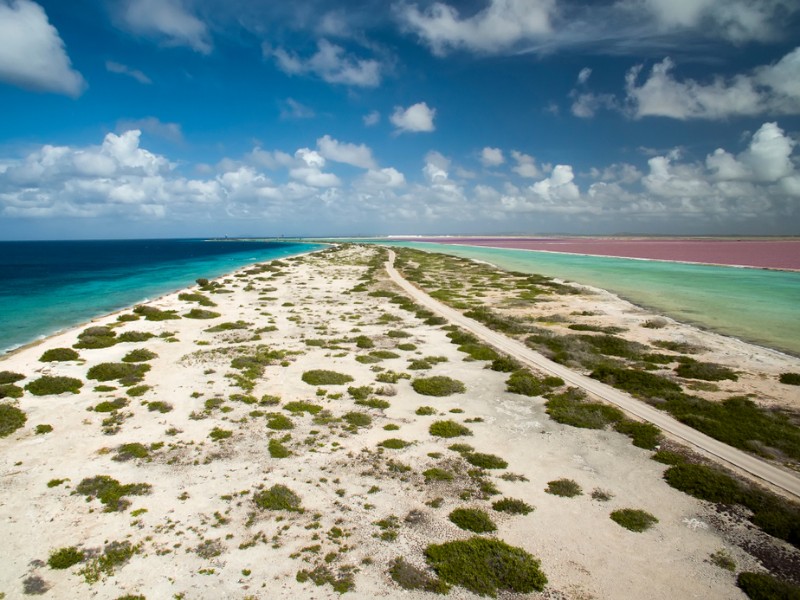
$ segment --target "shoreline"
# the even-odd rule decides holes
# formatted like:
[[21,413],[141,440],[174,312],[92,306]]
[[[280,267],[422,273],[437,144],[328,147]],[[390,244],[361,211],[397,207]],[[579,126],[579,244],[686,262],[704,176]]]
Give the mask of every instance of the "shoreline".
[[[125,593],[161,597],[341,598],[333,584],[354,586],[353,597],[400,597],[425,600],[427,592],[402,589],[387,571],[397,556],[430,574],[424,555],[427,546],[472,538],[449,517],[457,509],[484,509],[496,526],[494,536],[535,556],[548,579],[547,596],[669,600],[674,597],[745,598],[735,585],[735,575],[710,563],[709,556],[723,549],[741,570],[761,571],[760,562],[735,541],[750,530],[721,522],[715,509],[666,485],[663,465],[620,433],[563,426],[547,416],[543,399],[507,392],[508,374],[488,369],[484,360],[471,360],[447,335],[448,331],[371,290],[395,290],[383,270],[364,280],[377,249],[353,246],[336,251],[303,253],[278,269],[245,275],[248,265],[215,279],[230,293],[209,294],[216,316],[200,319],[185,317],[198,303],[177,297],[198,287],[181,288],[146,305],[182,315],[178,320],[120,322],[114,329],[118,336],[139,331],[155,337],[79,351],[80,361],[39,362],[41,350],[72,346],[80,332],[76,327],[11,356],[2,367],[26,375],[20,386],[44,375],[78,378],[84,385],[78,393],[37,396],[28,391],[12,402],[27,414],[27,423],[0,441],[0,496],[9,557],[0,567],[0,590],[15,598],[31,577],[60,598],[117,597]],[[142,382],[96,381],[88,371],[121,360],[134,352],[151,353]],[[603,302],[597,321],[648,318],[611,294],[556,297],[546,310],[564,312],[556,303]],[[84,569],[114,541],[137,548],[130,557],[94,582],[84,576]],[[103,475],[140,491],[121,498],[121,504],[103,505],[97,495],[81,496],[86,481]],[[659,519],[649,532],[630,533],[608,517],[613,510],[639,508]],[[445,396],[423,396],[411,381],[441,375],[462,382],[465,391]],[[451,445],[466,442],[477,452],[506,461],[506,468],[477,470]],[[282,485],[299,498],[296,511],[260,506],[256,499]],[[53,550],[73,546],[88,553],[84,562],[63,570],[46,566]],[[572,499],[545,492],[552,480],[574,480],[584,491]],[[305,381],[308,373],[322,368],[352,378],[344,384]],[[491,507],[502,498],[519,499],[532,508],[527,514],[505,513]],[[454,439],[432,433],[436,420],[455,422],[469,431]],[[477,595],[455,586],[450,595],[457,600],[477,600]],[[328,576],[318,586],[298,575],[306,571]],[[412,365],[427,356],[437,359],[423,371]],[[680,338],[690,326],[671,324],[669,331]],[[717,340],[722,352],[736,350],[730,340]],[[91,323],[117,323],[113,312]]]

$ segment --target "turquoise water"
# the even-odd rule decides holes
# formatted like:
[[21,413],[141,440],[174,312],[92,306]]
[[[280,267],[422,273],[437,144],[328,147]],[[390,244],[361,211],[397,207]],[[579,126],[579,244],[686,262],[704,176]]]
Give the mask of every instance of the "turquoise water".
[[676,319],[800,356],[800,273],[728,267],[553,253],[526,250],[485,248],[446,244],[393,241],[384,243],[438,252],[490,262],[504,269],[546,275],[606,289],[641,306],[645,306]]
[[273,242],[208,242],[201,240],[122,240],[116,241],[36,242],[0,242],[0,308],[0,353],[94,318],[193,284],[197,278],[214,278],[253,263],[292,256],[322,248],[322,244]]

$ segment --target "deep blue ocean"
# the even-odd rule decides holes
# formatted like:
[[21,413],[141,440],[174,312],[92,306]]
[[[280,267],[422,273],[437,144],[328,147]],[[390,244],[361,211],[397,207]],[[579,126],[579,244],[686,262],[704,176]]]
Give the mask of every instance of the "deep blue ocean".
[[183,240],[113,240],[0,242],[0,353],[90,319],[190,285],[198,278],[214,278],[249,264],[300,254],[321,248],[321,244],[288,242]]

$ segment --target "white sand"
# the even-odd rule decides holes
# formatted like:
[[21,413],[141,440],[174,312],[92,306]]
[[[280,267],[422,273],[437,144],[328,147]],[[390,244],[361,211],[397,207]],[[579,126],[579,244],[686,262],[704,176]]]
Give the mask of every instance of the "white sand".
[[[710,554],[725,548],[741,570],[758,570],[757,562],[725,538],[710,507],[668,487],[661,477],[665,468],[619,433],[574,429],[549,420],[541,399],[505,393],[505,374],[484,369],[485,362],[466,362],[441,329],[426,325],[385,299],[350,293],[365,267],[333,265],[319,254],[291,262],[277,279],[268,273],[253,278],[225,277],[233,294],[210,295],[223,317],[212,320],[135,321],[121,325],[115,331],[175,332],[177,343],[158,339],[79,352],[85,362],[43,363],[37,360],[46,349],[72,346],[83,327],[57,335],[0,361],[0,369],[27,374],[20,386],[43,374],[74,376],[85,382],[80,394],[38,397],[27,393],[16,403],[27,414],[27,426],[0,440],[0,531],[4,537],[0,587],[6,598],[23,597],[23,579],[41,576],[53,598],[116,598],[124,594],[142,594],[149,599],[172,598],[338,598],[331,586],[296,582],[297,571],[325,564],[326,553],[337,552],[329,567],[355,566],[355,589],[347,596],[422,598],[429,594],[401,590],[387,575],[387,564],[398,555],[423,568],[426,545],[470,537],[446,518],[454,507],[483,507],[498,524],[497,537],[538,557],[549,582],[541,598],[743,598],[733,574],[709,563]],[[331,369],[354,377],[353,386],[376,385],[373,367],[353,360],[361,351],[349,340],[337,344],[342,350],[307,346],[302,339],[351,340],[357,335],[370,336],[381,350],[412,342],[418,347],[377,365],[417,377],[440,373],[464,381],[468,392],[443,398],[424,397],[413,391],[408,380],[399,380],[385,412],[355,405],[344,386],[325,386],[329,393],[343,392],[341,399],[320,396],[300,378],[309,369]],[[153,388],[140,398],[131,398],[119,433],[105,436],[100,423],[110,415],[89,410],[101,401],[125,396],[123,390],[99,393],[85,375],[92,365],[118,360],[133,348],[149,348],[158,354],[143,382]],[[263,407],[230,401],[201,420],[190,419],[192,412],[203,413],[205,400],[241,392],[228,377],[231,356],[199,356],[193,353],[240,345],[300,352],[267,367],[252,393],[279,395],[282,406]],[[509,472],[523,475],[528,481],[503,481],[496,470],[489,477],[505,496],[522,499],[537,509],[524,517],[491,511],[491,500],[458,498],[464,489],[475,489],[459,456],[446,448],[457,441],[506,458]],[[79,565],[55,571],[44,564],[52,550],[72,545],[98,553],[108,541],[140,543],[140,553],[92,586],[83,580]],[[81,479],[107,474],[123,483],[149,483],[151,494],[127,497],[131,505],[123,512],[104,512],[101,503],[73,493]],[[294,399],[317,403],[337,416],[356,409],[373,415],[373,426],[351,433],[340,424],[314,424],[310,415],[295,416],[280,408]],[[702,341],[720,362],[740,360],[732,343],[679,324],[663,330],[641,330],[644,336]],[[251,502],[255,490],[281,483],[301,496],[304,513],[260,511]],[[467,424],[475,435],[450,441],[430,436],[427,426],[438,418],[414,414],[424,404],[459,422],[479,416],[484,421]],[[660,521],[645,533],[631,533],[609,519],[610,511],[627,507],[647,510]],[[601,302],[604,324],[612,317],[632,322],[645,317],[641,312],[597,294],[568,301]],[[117,446],[128,443],[165,443],[146,460],[114,461]],[[584,495],[570,499],[544,493],[548,481],[571,477],[583,487]],[[286,413],[296,426],[289,432],[267,430],[264,416],[248,417],[251,410]],[[766,374],[793,363],[777,353],[752,351],[752,359]],[[455,482],[426,484],[421,472],[435,465],[456,470]],[[290,432],[292,457],[272,459],[267,449],[269,437],[279,439]],[[434,355],[449,358],[429,371],[408,371],[408,359]],[[395,514],[400,520],[395,541],[383,541],[375,522]],[[250,332],[207,333],[203,330],[222,321],[251,322]],[[172,294],[151,304],[184,313],[194,306]],[[194,551],[203,540],[219,540],[220,555],[204,559]],[[377,443],[392,436],[415,443],[403,450],[378,450]],[[171,413],[149,412],[143,400],[172,403]],[[231,438],[216,443],[207,436],[215,426],[234,432]],[[609,502],[594,501],[589,494],[597,487],[614,494]],[[409,473],[391,473],[387,458],[412,467]],[[251,342],[253,330],[273,324],[278,328]],[[413,337],[394,340],[385,334],[394,328],[408,331]],[[36,424],[52,424],[53,432],[36,436]],[[474,598],[462,588],[453,588],[450,598]],[[769,387],[754,374],[745,385]],[[424,504],[438,496],[445,499],[438,509]],[[396,315],[398,323],[379,322],[382,314]],[[329,536],[332,526],[344,531],[342,539]],[[63,485],[47,487],[52,479],[69,479]],[[399,431],[383,431],[389,422],[400,426]],[[94,325],[115,323],[112,315]],[[301,550],[319,544],[318,552]],[[259,288],[278,287],[260,295]]]

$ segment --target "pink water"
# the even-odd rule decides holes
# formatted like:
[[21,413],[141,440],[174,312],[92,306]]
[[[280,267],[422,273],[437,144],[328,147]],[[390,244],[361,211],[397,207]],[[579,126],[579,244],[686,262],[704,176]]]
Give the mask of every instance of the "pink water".
[[535,250],[607,256],[674,261],[788,270],[800,270],[800,239],[716,239],[660,238],[645,239],[637,238],[624,239],[614,238],[542,238],[474,237],[449,238],[421,238],[417,241]]

